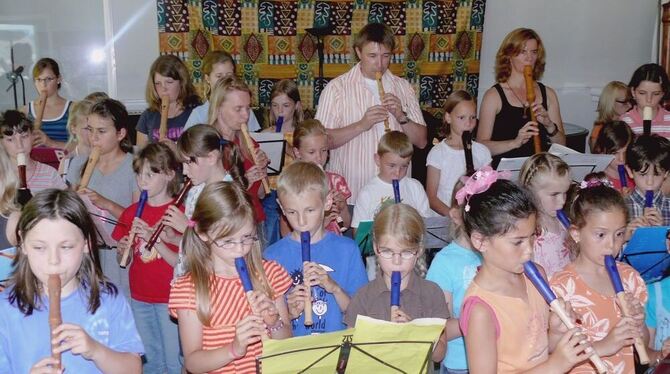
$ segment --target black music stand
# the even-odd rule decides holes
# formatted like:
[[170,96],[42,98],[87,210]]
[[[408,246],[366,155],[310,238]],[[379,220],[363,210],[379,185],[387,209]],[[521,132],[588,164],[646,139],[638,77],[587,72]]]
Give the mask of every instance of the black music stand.
[[256,372],[261,373],[261,365],[263,361],[282,356],[318,350],[328,349],[325,353],[311,362],[304,363],[305,367],[296,372],[299,374],[316,372],[310,370],[320,362],[337,352],[338,356],[336,367],[328,371],[340,374],[345,374],[351,350],[356,350],[379,364],[379,372],[410,374],[405,371],[393,365],[386,359],[379,358],[374,356],[365,350],[363,346],[410,344],[424,344],[428,346],[427,354],[423,357],[422,370],[419,374],[432,372],[431,355],[433,348],[433,342],[429,341],[392,341],[380,342],[352,343],[353,334],[342,335],[342,343],[338,345],[318,346],[319,347],[309,346],[302,349],[296,349],[280,353],[257,357],[256,360]]

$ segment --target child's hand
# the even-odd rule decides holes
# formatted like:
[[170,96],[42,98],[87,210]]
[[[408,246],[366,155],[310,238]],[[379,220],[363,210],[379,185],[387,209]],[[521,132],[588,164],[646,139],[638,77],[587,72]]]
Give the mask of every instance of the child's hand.
[[[559,335],[563,335],[569,331],[567,327],[559,317],[558,315],[552,311],[550,314],[549,323],[549,328],[550,332]],[[558,301],[565,311],[567,316],[575,324],[577,317],[570,303],[565,301],[561,298],[557,298]]]
[[561,372],[568,372],[572,367],[585,360],[592,354],[593,350],[585,335],[581,333],[579,328],[574,328],[567,331],[560,339],[550,357],[554,362],[558,369],[560,366]]
[[535,135],[539,135],[539,132],[537,122],[529,121],[519,130],[515,139],[517,143],[517,148],[520,147],[526,143]]
[[304,311],[305,306],[305,302],[308,295],[307,290],[305,285],[300,284],[293,287],[292,290],[287,293],[287,304],[289,315],[291,320],[299,318],[300,314]]
[[325,289],[329,293],[334,293],[341,288],[339,286],[328,274],[327,271],[318,264],[314,262],[303,262],[303,278],[308,285],[313,286],[320,286]]
[[63,373],[63,369],[55,369],[54,366],[58,364],[58,360],[54,359],[53,357],[49,356],[39,361],[31,367],[30,374],[59,374]]
[[635,230],[640,227],[645,227],[650,226],[647,220],[644,216],[639,216],[629,222],[626,228],[626,240],[630,240]]
[[41,146],[52,147],[53,145],[53,141],[41,130],[36,130],[36,129],[32,131],[32,141],[33,147],[37,147]]
[[79,355],[88,360],[93,360],[96,353],[100,351],[101,345],[89,336],[81,326],[70,324],[62,324],[53,331],[52,344],[56,344],[61,343],[55,348],[55,352],[60,353],[67,351],[71,351],[72,354]]
[[593,343],[597,351],[600,356],[610,356],[616,354],[621,348],[634,344],[634,339],[640,336],[637,324],[631,317],[623,317],[617,324],[608,334],[603,340]]
[[670,355],[670,338],[667,338],[664,342],[661,350],[663,357]]
[[246,355],[248,346],[260,341],[262,334],[266,332],[262,317],[252,314],[239,321],[236,325],[235,337],[232,343],[235,354],[239,356],[243,356]]
[[648,226],[661,226],[663,222],[663,220],[662,216],[660,212],[657,208],[653,207],[651,208],[644,208],[644,212],[643,216],[644,216],[647,222]]
[[266,153],[265,153],[260,147],[255,149],[256,161],[258,166],[264,169],[270,164],[270,161]]
[[262,317],[266,325],[274,325],[279,319],[279,313],[274,302],[264,293],[260,291],[255,290],[250,294],[249,300],[253,313]]
[[177,231],[181,233],[185,232],[188,224],[188,219],[185,214],[178,208],[174,205],[170,205],[167,209],[162,218],[162,222],[167,226],[171,227]]
[[124,236],[121,240],[117,242],[117,261],[120,265],[123,257],[123,254],[127,251],[129,252],[128,259],[129,259],[128,263],[129,265],[132,261],[132,257],[133,258],[130,240],[130,238],[127,234],[127,236]]
[[103,197],[96,192],[88,188],[84,188],[77,191],[81,194],[87,196],[91,202],[93,204],[97,207],[104,210],[108,210],[110,200]]
[[[636,298],[629,292],[624,292],[624,298],[626,303],[628,307],[629,317],[633,319],[636,325],[640,332],[640,336],[644,335],[644,331],[646,330],[646,326],[644,322],[645,318],[645,313],[644,308],[640,301]],[[616,302],[619,306],[621,308],[618,298],[617,297]]]
[[391,322],[404,323],[409,322],[413,319],[401,309],[399,308],[395,308],[395,311],[392,312],[391,317]]
[[138,217],[134,217],[131,229],[131,236],[134,234],[137,238],[141,238],[147,243],[150,238],[152,234],[152,231],[148,224],[145,221]]
[[183,235],[179,234],[177,231],[170,227],[165,229],[159,234],[159,238],[163,243],[170,244],[177,246],[180,244]]
[[263,179],[267,177],[267,173],[266,168],[265,166],[254,165],[249,169],[245,172],[245,178],[247,179],[249,186],[253,185],[254,183]]

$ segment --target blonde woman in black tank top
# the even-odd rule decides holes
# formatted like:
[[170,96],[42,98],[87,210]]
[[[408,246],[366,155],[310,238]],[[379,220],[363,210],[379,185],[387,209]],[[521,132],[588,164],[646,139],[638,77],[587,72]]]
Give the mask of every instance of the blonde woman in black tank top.
[[[533,154],[532,136],[541,134],[543,149],[547,149],[550,143],[565,144],[565,137],[557,95],[553,89],[538,82],[535,83],[536,100],[529,105],[526,99],[526,89],[523,71],[525,65],[533,65],[533,76],[536,81],[543,75],[545,64],[545,51],[541,40],[534,30],[519,28],[509,33],[502,42],[496,56],[496,64],[495,68],[497,84],[486,91],[480,110],[477,140],[488,147],[493,156],[493,164],[497,165],[501,157],[518,157],[529,156]],[[534,111],[537,122],[530,121],[530,110]]]

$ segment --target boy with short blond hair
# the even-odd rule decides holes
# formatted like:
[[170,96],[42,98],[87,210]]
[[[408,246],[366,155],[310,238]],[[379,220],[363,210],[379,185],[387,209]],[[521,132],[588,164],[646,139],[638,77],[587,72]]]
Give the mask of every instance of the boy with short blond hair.
[[394,195],[392,180],[398,180],[401,202],[409,205],[416,209],[422,217],[429,217],[431,214],[426,193],[420,182],[410,177],[406,177],[413,152],[413,146],[406,134],[398,131],[392,131],[385,134],[380,141],[374,158],[379,170],[379,174],[370,180],[360,191],[354,210],[351,227],[358,228],[361,221],[372,221],[376,213],[383,207],[394,202]]
[[[356,244],[353,240],[325,231],[323,225],[324,215],[332,203],[328,197],[328,181],[325,173],[319,166],[308,162],[296,161],[283,170],[278,180],[277,188],[279,205],[292,229],[290,234],[267,248],[263,256],[268,260],[275,260],[291,274],[293,285],[287,294],[287,303],[294,336],[299,336],[336,331],[344,329],[343,316],[351,298],[359,288],[367,283],[366,273]],[[304,325],[304,315],[305,301],[308,295],[303,280],[311,287],[311,299],[314,324],[308,327]],[[301,232],[309,232],[311,240],[311,261],[302,263]]]

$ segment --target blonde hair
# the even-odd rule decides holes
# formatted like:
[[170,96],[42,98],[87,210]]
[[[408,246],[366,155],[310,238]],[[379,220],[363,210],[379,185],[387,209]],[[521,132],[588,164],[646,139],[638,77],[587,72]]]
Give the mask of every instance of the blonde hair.
[[160,112],[161,99],[156,92],[154,78],[156,73],[173,79],[179,81],[180,89],[177,101],[184,107],[193,107],[200,104],[200,100],[191,81],[189,72],[182,60],[176,56],[172,55],[161,55],[152,63],[147,81],[145,95],[146,100],[149,105],[149,111]]
[[[203,60],[203,65],[202,70],[203,74],[207,75],[211,74],[213,70],[213,66],[216,64],[223,64],[230,63],[233,67],[233,73],[236,69],[236,64],[232,56],[228,53],[224,51],[209,51],[205,56]],[[205,86],[205,97],[209,97],[211,90],[211,82]]]
[[90,113],[90,110],[96,102],[95,100],[89,100],[85,99],[73,103],[70,108],[66,127],[68,131],[69,136],[68,141],[65,148],[70,151],[74,149],[79,140],[76,132],[79,121],[86,118]]
[[315,119],[309,119],[301,122],[296,126],[293,135],[293,147],[298,148],[298,150],[303,139],[309,136],[328,136],[327,131],[320,121]]
[[423,250],[425,227],[423,219],[417,211],[409,205],[402,203],[387,205],[375,215],[372,231],[374,241],[376,242],[386,235],[397,239],[410,246],[417,247]]
[[538,174],[547,173],[551,173],[558,176],[563,176],[569,174],[569,166],[559,157],[549,153],[543,152],[541,153],[535,154],[526,160],[522,166],[519,176],[519,183],[525,187],[529,187],[532,185],[535,178]]
[[234,91],[241,91],[249,94],[250,98],[253,96],[251,90],[245,82],[236,76],[229,76],[219,80],[214,86],[210,98],[210,106],[208,114],[208,122],[211,126],[216,124],[218,111],[220,107],[225,101],[228,94]]
[[389,152],[396,154],[403,158],[411,157],[413,154],[413,146],[409,138],[404,132],[398,131],[390,131],[383,135],[378,144],[377,153],[380,157]]
[[502,83],[507,81],[511,74],[511,58],[518,55],[522,52],[525,43],[529,40],[536,40],[538,45],[537,58],[533,70],[533,80],[540,80],[544,72],[546,61],[545,49],[539,36],[534,30],[526,28],[517,28],[509,33],[503,40],[496,54],[495,67],[495,71],[496,81]]
[[308,190],[319,192],[324,204],[329,191],[328,179],[325,173],[318,165],[308,162],[296,160],[283,170],[278,179],[277,186],[277,191],[279,198],[287,194],[295,195],[299,195]]
[[625,83],[618,81],[610,81],[603,89],[599,99],[597,107],[598,117],[596,121],[600,123],[604,123],[619,120],[619,115],[615,112],[614,108],[617,97],[617,91],[620,90],[625,93],[626,100],[631,101],[631,95],[630,91]]
[[275,83],[270,96],[270,109],[268,112],[268,117],[266,122],[270,128],[276,123],[277,119],[271,109],[272,100],[280,95],[285,94],[289,99],[293,101],[296,107],[293,116],[293,121],[294,127],[304,119],[304,114],[302,109],[297,106],[297,104],[301,102],[300,94],[297,85],[294,80],[288,79],[284,79],[276,83]]
[[[11,213],[19,209],[17,205],[16,206],[15,199],[19,185],[19,180],[13,164],[10,159],[10,157],[4,148],[5,147],[0,147],[0,215],[7,217]],[[0,233],[1,236],[5,233]]]
[[[210,286],[216,277],[212,263],[212,248],[213,242],[236,233],[249,223],[255,228],[254,211],[249,196],[243,187],[234,182],[217,182],[206,185],[198,199],[192,217],[195,226],[186,228],[182,242],[182,247],[186,249],[186,267],[195,288],[195,295],[196,311],[198,318],[203,325],[210,326],[211,320],[211,307],[210,300],[214,298],[210,293]],[[260,242],[256,241],[249,252],[244,257],[248,267],[254,289],[263,292],[274,300],[274,294],[263,269],[263,261],[261,251]],[[208,241],[203,241],[201,237],[206,237]]]

